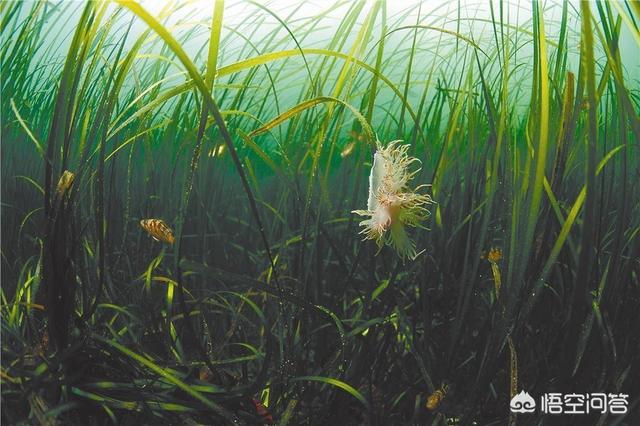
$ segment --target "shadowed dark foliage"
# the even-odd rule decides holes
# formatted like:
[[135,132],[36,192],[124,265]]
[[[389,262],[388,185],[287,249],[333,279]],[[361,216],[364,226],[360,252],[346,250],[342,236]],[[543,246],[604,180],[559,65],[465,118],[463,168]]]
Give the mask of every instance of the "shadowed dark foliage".
[[[2,423],[52,425],[230,424],[441,425],[566,424],[631,425],[640,423],[640,320],[640,64],[640,7],[636,1],[509,3],[499,1],[387,4],[383,1],[343,1],[315,6],[241,1],[143,3],[117,2],[0,2],[2,153]],[[402,138],[422,166],[412,181],[435,199],[426,227],[409,230],[420,254],[403,262],[391,247],[363,241],[355,210],[365,209],[376,137],[384,144]],[[540,413],[510,415],[509,400],[523,389],[538,399],[549,392],[628,394],[628,413],[551,416]],[[144,219],[162,219],[176,237],[157,241],[139,224]]]

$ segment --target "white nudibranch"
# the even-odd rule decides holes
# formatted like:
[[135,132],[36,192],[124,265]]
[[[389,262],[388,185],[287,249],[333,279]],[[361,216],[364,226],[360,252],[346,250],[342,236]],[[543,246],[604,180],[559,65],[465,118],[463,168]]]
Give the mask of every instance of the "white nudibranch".
[[408,236],[405,227],[421,227],[421,222],[428,218],[430,213],[425,206],[433,203],[431,196],[417,192],[428,185],[421,185],[412,190],[408,186],[408,182],[419,172],[420,167],[410,172],[409,168],[415,163],[419,163],[418,159],[411,157],[407,154],[409,145],[402,145],[398,139],[384,147],[378,142],[369,179],[369,193],[367,210],[355,210],[351,213],[370,217],[359,224],[364,228],[360,233],[365,235],[365,239],[374,239],[380,249],[384,243],[392,246],[401,258],[413,258],[417,255],[415,245]]

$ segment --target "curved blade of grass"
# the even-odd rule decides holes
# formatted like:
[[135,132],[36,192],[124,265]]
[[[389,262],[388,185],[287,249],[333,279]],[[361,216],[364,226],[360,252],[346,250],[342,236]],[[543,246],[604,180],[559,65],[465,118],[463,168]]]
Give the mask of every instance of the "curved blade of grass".
[[[181,412],[195,412],[195,409],[181,404],[146,400],[144,401],[125,401],[108,396],[84,390],[77,387],[72,387],[71,392],[77,395],[102,404],[107,404],[114,408],[139,411],[146,407],[158,411]],[[110,382],[103,382],[99,383],[89,384],[94,385],[100,389],[110,389],[121,390],[123,384]]]
[[417,24],[413,25],[402,26],[394,29],[386,33],[384,37],[386,37],[396,32],[408,29],[421,29],[437,31],[446,34],[452,35],[465,42],[471,46],[475,49],[479,51],[487,58],[489,57],[480,46],[471,39],[455,31],[449,30],[442,28],[431,26]]
[[[299,55],[303,53],[307,55],[319,55],[338,58],[350,61],[361,68],[373,74],[375,78],[384,82],[394,93],[401,101],[411,116],[419,131],[423,140],[426,140],[419,124],[418,118],[415,112],[402,93],[394,83],[377,69],[362,61],[341,52],[332,51],[327,49],[311,48],[307,48],[300,51],[296,49],[270,53],[257,56],[222,67],[217,70],[218,77],[234,74],[249,69],[274,61],[284,59],[290,57]],[[169,89],[138,110],[129,117],[116,128],[110,131],[109,137],[112,137],[137,118],[153,110],[160,105],[174,97],[188,91],[199,84],[195,80],[191,80],[178,86]]]
[[[403,97],[402,93],[392,81],[378,70],[365,62],[342,52],[333,51],[328,49],[312,48],[306,48],[301,50],[307,55],[319,55],[339,58],[350,62],[371,73],[379,79],[383,81],[405,105],[415,124],[419,127],[419,120],[407,100]],[[274,61],[294,56],[300,55],[301,52],[296,49],[269,53],[247,59],[222,67],[218,71],[220,76],[231,74],[238,72]],[[423,139],[425,135],[420,132]]]
[[274,280],[278,289],[279,286],[275,265],[271,251],[253,194],[236,151],[234,144],[216,103],[210,93],[205,82],[194,64],[181,46],[163,25],[138,4],[122,0],[115,0],[118,4],[130,10],[141,19],[160,36],[176,55],[187,70],[194,81],[210,111],[214,117],[219,127],[222,136],[229,151],[249,202],[252,214],[258,226],[260,234],[272,268],[274,271]]
[[265,164],[285,181],[286,179],[284,172],[279,168],[267,153],[261,148],[257,144],[251,137],[242,131],[243,130],[238,129],[238,134],[243,140],[249,148],[257,154],[260,159],[262,159]]
[[[622,7],[617,1],[613,1],[608,3],[613,6],[616,10],[629,29],[631,33],[640,48],[640,29],[634,25],[631,18],[627,14]],[[639,7],[635,1],[630,2],[636,7]]]
[[[525,224],[525,232],[517,254],[519,260],[515,277],[510,283],[521,283],[530,254],[535,230],[538,219],[540,205],[542,196],[549,137],[549,119],[550,99],[546,42],[543,18],[540,4],[534,2],[534,13],[537,24],[536,37],[535,41],[538,51],[538,74],[537,81],[539,85],[537,99],[538,104],[537,121],[538,142],[535,153],[535,166],[533,178],[530,189],[530,197],[528,205],[528,215]],[[511,253],[516,256],[515,246]]]
[[39,141],[35,137],[20,114],[14,102],[13,98],[10,98],[10,104],[12,109],[18,121],[25,131],[29,138],[34,144],[40,156],[43,157],[44,151]]
[[176,386],[226,419],[230,421],[237,422],[236,416],[232,413],[207,398],[199,392],[195,390],[189,385],[171,374],[166,369],[159,366],[153,362],[129,349],[113,340],[103,338],[102,336],[92,335],[95,339],[113,347],[134,360],[143,365],[169,382]]
[[313,381],[328,384],[344,390],[356,399],[368,410],[370,407],[370,405],[366,398],[357,390],[350,385],[342,381],[333,378],[318,376],[301,376],[290,379],[291,382],[300,381]]
[[249,137],[254,137],[270,130],[276,126],[286,121],[292,117],[320,103],[331,102],[337,103],[346,107],[351,111],[362,126],[367,136],[367,140],[371,142],[373,148],[375,148],[375,143],[373,142],[375,137],[374,133],[370,125],[365,118],[355,107],[340,99],[327,96],[321,96],[303,102],[293,107],[279,116],[257,129],[250,133]]
[[39,184],[32,178],[27,176],[21,175],[19,175],[14,177],[21,179],[22,179],[26,181],[32,185],[36,190],[42,194],[46,193],[45,192],[43,187]]
[[[542,288],[549,273],[553,267],[564,244],[572,228],[585,201],[587,188],[585,184],[573,204],[571,209],[568,214],[566,220],[562,221],[562,228],[538,279],[522,309],[521,317],[526,318],[531,310],[535,302],[539,296]],[[604,167],[612,157],[626,146],[621,145],[611,150],[600,162],[596,171],[596,175],[600,174]]]
[[317,90],[317,84],[314,80],[307,60],[303,50],[300,44],[295,36],[284,21],[272,11],[268,8],[252,0],[248,0],[249,3],[263,10],[268,13],[276,19],[285,29],[289,34],[293,40],[297,47],[304,61],[307,72],[312,89],[312,93],[315,93]]

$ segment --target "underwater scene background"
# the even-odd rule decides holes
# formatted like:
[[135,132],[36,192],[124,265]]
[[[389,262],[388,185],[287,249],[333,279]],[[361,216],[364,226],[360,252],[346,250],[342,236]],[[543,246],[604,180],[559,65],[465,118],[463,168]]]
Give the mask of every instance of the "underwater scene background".
[[[629,425],[640,423],[640,153],[640,7],[638,2],[352,1],[321,2],[228,0],[159,2],[149,1],[7,1],[0,3],[1,40],[2,424],[55,425],[149,424],[430,425],[574,424]],[[626,411],[603,410],[577,415],[516,411],[510,402],[525,390],[539,405],[541,394],[602,393],[624,399]]]

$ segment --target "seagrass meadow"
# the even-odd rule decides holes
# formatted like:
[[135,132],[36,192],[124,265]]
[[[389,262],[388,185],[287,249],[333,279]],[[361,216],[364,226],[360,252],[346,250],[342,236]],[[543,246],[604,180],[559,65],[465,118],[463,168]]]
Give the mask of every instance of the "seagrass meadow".
[[[3,425],[412,425],[635,425],[640,421],[640,3],[633,1],[316,1],[31,1],[0,2],[1,152],[1,419]],[[603,393],[625,399],[625,411],[593,410],[588,414],[547,414],[540,407],[541,394]],[[531,413],[512,412],[509,401],[524,390],[539,404]]]

